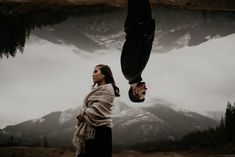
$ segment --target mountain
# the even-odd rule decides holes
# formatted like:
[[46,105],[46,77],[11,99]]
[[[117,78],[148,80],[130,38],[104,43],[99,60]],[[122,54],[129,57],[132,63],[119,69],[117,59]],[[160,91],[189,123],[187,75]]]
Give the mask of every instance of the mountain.
[[[48,26],[38,29],[32,30],[32,34],[48,41],[59,44],[63,44],[72,45],[78,48],[89,52],[93,52],[98,50],[105,49],[112,47],[116,48],[117,46],[121,49],[121,43],[124,38],[123,28],[124,18],[124,10],[115,10],[107,8],[98,7],[91,9],[87,8],[87,9],[80,10],[80,12],[75,15],[70,16],[67,20],[59,24]],[[116,43],[120,43],[119,45]],[[92,15],[95,14],[96,16]]]
[[206,114],[207,116],[215,120],[220,121],[223,116],[224,119],[225,112],[221,111],[207,111]]
[[[138,108],[132,108],[126,109],[121,112],[122,117],[114,117],[113,122],[114,120],[114,125],[113,134],[115,135],[113,140],[115,144],[120,145],[134,145],[138,143],[143,143],[151,141],[159,141],[163,139],[173,140],[177,139],[181,137],[187,133],[197,130],[203,130],[209,127],[215,127],[218,123],[209,118],[193,112],[178,109],[173,105],[158,99],[152,101],[150,106],[146,107]],[[124,104],[118,104],[122,106]]]
[[[121,51],[125,36],[123,25],[126,17],[126,9],[116,9],[97,7],[93,9],[89,8],[81,10],[78,13],[68,17],[65,21],[59,24],[43,27],[39,29],[35,29],[30,33],[41,38],[55,43],[71,45],[75,46],[80,49],[85,50],[89,52],[93,52],[97,50],[108,49],[115,49]],[[234,12],[207,12],[199,11],[181,10],[165,8],[159,8],[157,9],[153,9],[153,17],[156,21],[155,39],[153,45],[152,53],[161,53],[168,52],[174,49],[178,49],[187,46],[195,46],[214,38],[226,36],[235,32],[234,25],[235,27]]]
[[[197,130],[203,130],[208,128],[217,126],[217,122],[209,118],[193,112],[176,109],[174,105],[164,102],[165,101],[153,100],[150,107],[131,107],[124,103],[119,101],[115,102],[113,109],[113,143],[114,147],[117,147],[126,145],[133,146],[139,143],[143,143],[153,141],[159,141],[165,139],[175,140],[190,132]],[[77,109],[70,109],[63,112],[60,111],[51,113],[39,119],[31,120],[15,125],[6,127],[0,131],[0,144],[14,143],[24,145],[34,145],[32,146],[44,145],[66,147],[71,146],[71,141],[75,128],[76,120],[75,120]]]
[[60,111],[51,113],[39,119],[30,120],[13,126],[7,126],[3,131],[9,134],[15,138],[13,143],[19,143],[25,145],[42,145],[44,144],[45,140],[49,141],[49,144],[55,146],[61,146],[66,147],[71,146],[71,142],[72,134],[74,131],[74,127],[76,123],[75,116],[76,110],[70,110],[72,109],[61,112]]

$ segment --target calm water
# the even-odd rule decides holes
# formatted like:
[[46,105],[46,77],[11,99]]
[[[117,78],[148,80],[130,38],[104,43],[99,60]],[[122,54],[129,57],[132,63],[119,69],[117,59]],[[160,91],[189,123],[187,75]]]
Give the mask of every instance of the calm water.
[[[13,58],[18,51],[23,53],[25,44],[28,38],[32,33],[47,40],[54,41],[62,41],[67,42],[87,51],[91,51],[98,48],[107,47],[106,43],[104,41],[104,36],[110,36],[110,44],[120,49],[124,39],[124,34],[118,35],[117,34],[123,31],[123,24],[127,10],[119,8],[95,7],[68,8],[57,6],[42,6],[38,5],[28,6],[25,5],[20,7],[21,12],[14,10],[15,8],[19,9],[19,7],[11,6],[6,6],[0,13],[0,57],[6,56],[7,57],[12,56]],[[155,38],[154,47],[155,51],[160,53],[167,52],[175,48],[180,48],[186,46],[186,45],[191,46],[197,45],[210,39],[216,37],[220,37],[235,33],[235,12],[210,12],[200,11],[176,10],[163,8],[153,9],[153,15],[157,22],[156,36]],[[45,31],[49,29],[49,25],[52,31]],[[67,37],[63,33],[68,35]]]

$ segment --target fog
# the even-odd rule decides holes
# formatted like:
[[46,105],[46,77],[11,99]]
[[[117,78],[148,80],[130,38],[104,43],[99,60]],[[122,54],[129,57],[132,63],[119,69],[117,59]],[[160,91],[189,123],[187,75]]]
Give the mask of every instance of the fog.
[[122,75],[120,65],[120,52],[117,50],[100,50],[94,53],[88,53],[73,46],[74,45],[57,44],[44,40],[32,35],[26,44],[24,54],[18,53],[15,58],[3,58],[0,63],[0,70],[1,74],[0,81],[0,128],[10,125],[16,124],[29,119],[39,118],[48,113],[55,111],[78,107],[82,102],[84,97],[90,90],[92,83],[91,77],[94,66],[101,63],[110,65],[117,84],[120,88],[122,96],[118,99],[127,103],[131,106],[135,107],[151,105],[151,99],[161,99],[169,102],[180,108],[197,112],[204,114],[208,111],[224,111],[226,106],[227,101],[235,101],[235,64],[234,60],[235,56],[235,47],[234,43],[235,39],[235,34],[217,39],[212,39],[197,46],[186,47],[179,49],[174,49],[167,53],[152,53],[149,61],[143,73],[143,80],[147,82],[148,92],[146,97],[147,101],[141,104],[135,104],[130,102],[127,97],[128,83]]

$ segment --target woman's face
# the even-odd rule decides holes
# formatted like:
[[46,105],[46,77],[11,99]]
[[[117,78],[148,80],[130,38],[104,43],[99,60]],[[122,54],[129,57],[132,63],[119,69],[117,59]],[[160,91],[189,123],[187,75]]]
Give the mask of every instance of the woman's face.
[[104,77],[105,77],[101,72],[100,67],[95,67],[94,71],[93,72],[93,76],[92,74],[93,81],[94,83],[98,83],[98,84],[103,81],[104,81]]

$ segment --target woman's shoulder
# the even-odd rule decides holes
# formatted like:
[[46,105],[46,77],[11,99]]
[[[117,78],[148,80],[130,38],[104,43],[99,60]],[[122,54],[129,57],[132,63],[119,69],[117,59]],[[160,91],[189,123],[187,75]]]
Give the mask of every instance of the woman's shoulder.
[[114,88],[113,90],[112,84],[104,84],[106,85],[102,85],[97,87],[89,94],[88,101],[95,100],[100,100],[108,102],[113,102],[114,96],[115,98],[114,92]]
[[99,94],[97,93],[101,94],[105,94],[114,95],[114,91],[113,87],[111,83],[109,83],[107,84],[101,85],[97,87],[94,89],[93,89],[92,93],[96,93]]
[[107,84],[99,86],[102,87],[100,89],[104,91],[113,92],[114,92],[114,91],[113,87],[111,83],[109,83]]

